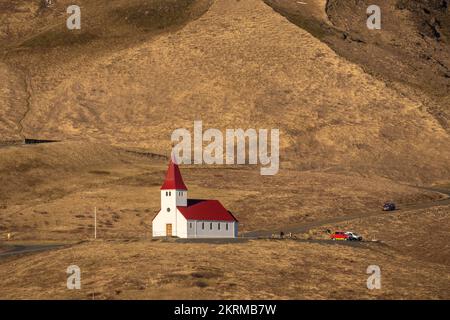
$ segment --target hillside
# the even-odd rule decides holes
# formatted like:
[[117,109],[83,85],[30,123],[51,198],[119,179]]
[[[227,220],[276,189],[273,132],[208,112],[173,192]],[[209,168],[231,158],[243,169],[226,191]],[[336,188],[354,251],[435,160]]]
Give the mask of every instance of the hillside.
[[[384,81],[397,90],[422,102],[427,111],[448,131],[450,126],[450,25],[449,4],[448,0],[425,0],[413,1],[397,0],[359,1],[328,0],[312,1],[305,5],[293,0],[265,0],[273,9],[289,19],[293,23],[306,30],[325,43],[341,56],[362,66],[365,71]],[[381,30],[369,31],[366,26],[366,9],[374,3],[381,8],[382,21]]]
[[[193,120],[203,120],[205,128],[277,128],[281,129],[282,167],[300,170],[326,170],[383,176],[412,183],[443,182],[449,176],[450,140],[442,122],[413,94],[408,96],[367,73],[360,67],[342,58],[314,36],[290,22],[261,1],[213,1],[175,1],[136,1],[129,2],[113,1],[105,10],[102,1],[84,2],[86,21],[79,34],[67,34],[61,19],[65,2],[57,0],[57,7],[46,10],[35,7],[28,8],[34,28],[24,28],[19,22],[26,18],[17,4],[2,9],[14,13],[5,18],[9,23],[9,32],[3,41],[3,74],[9,81],[2,98],[6,103],[1,130],[3,137],[10,138],[27,137],[62,140],[87,140],[101,143],[141,147],[154,152],[167,154],[171,132],[178,127],[192,128]],[[149,25],[144,13],[160,17],[158,21]]]

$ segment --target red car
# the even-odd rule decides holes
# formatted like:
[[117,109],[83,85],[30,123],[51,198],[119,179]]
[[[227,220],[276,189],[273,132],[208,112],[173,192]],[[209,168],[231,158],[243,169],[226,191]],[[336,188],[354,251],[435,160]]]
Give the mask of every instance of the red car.
[[363,237],[353,232],[349,232],[337,231],[331,235],[330,238],[333,240],[338,240],[357,241],[362,241]]
[[341,231],[337,231],[332,234],[331,234],[330,238],[333,240],[347,240],[349,236],[345,232]]

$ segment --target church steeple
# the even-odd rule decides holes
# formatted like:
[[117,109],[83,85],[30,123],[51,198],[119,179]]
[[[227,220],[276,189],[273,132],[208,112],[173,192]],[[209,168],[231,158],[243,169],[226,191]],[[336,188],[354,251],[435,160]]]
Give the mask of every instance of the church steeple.
[[179,167],[174,156],[173,155],[170,161],[168,167],[165,180],[161,188],[161,208],[166,208],[166,212],[176,212],[176,206],[187,206],[187,188],[183,181]]
[[175,156],[172,156],[170,160],[165,180],[161,188],[161,190],[187,190],[187,188],[183,181],[178,165],[176,161]]

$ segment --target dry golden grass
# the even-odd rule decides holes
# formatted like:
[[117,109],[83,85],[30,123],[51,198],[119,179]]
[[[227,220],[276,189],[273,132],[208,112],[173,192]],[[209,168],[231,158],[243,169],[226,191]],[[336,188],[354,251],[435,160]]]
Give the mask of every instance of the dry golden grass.
[[[18,259],[0,261],[0,276],[2,288],[0,298],[9,299],[169,299],[359,299],[449,299],[449,266],[411,259],[383,246],[370,244],[359,247],[301,243],[293,241],[258,240],[240,244],[187,244],[145,241],[131,242],[92,242]],[[74,263],[81,268],[82,290],[66,290],[66,268]],[[382,289],[370,291],[366,288],[367,267],[373,264],[379,265],[382,271]]]
[[[115,51],[120,51],[149,40],[162,33],[175,30],[204,13],[211,4],[211,0],[148,0],[108,1],[104,0],[92,1],[78,1],[82,14],[82,30],[68,31],[66,27],[67,7],[74,3],[66,0],[57,1],[49,8],[43,8],[41,0],[24,1],[8,1],[0,0],[0,9],[0,81],[3,85],[0,92],[0,101],[2,105],[0,112],[0,141],[20,138],[24,136],[25,117],[35,113],[40,114],[40,110],[34,110],[28,114],[35,102],[36,93],[52,91],[59,82],[71,73],[81,72],[82,66],[95,65],[98,59]],[[45,133],[35,132],[31,135],[41,136]],[[88,108],[93,107],[88,103]]]
[[294,0],[263,0],[269,5],[292,22],[324,42],[338,54],[348,60],[362,66],[365,71],[384,81],[391,87],[409,97],[420,101],[430,114],[449,132],[450,124],[450,20],[446,3],[429,0],[412,1],[380,0],[375,4],[381,8],[382,14],[381,30],[369,30],[366,25],[367,16],[366,11],[373,2],[365,0],[351,2],[336,0],[319,0],[309,1],[306,5]]

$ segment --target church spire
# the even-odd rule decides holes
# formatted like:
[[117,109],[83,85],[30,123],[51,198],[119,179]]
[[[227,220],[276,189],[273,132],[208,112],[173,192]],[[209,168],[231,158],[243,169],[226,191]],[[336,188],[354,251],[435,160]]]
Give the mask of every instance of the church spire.
[[178,166],[176,158],[174,154],[172,154],[168,167],[165,180],[163,186],[162,184],[161,190],[187,190],[187,188],[183,181],[180,170]]

